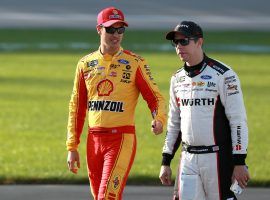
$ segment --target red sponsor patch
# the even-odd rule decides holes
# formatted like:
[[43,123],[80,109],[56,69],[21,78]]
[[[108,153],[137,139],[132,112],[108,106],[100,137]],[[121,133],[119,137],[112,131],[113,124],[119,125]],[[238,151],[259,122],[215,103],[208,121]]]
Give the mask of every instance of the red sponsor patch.
[[241,150],[241,148],[242,150],[241,145],[236,145],[235,148],[237,151]]

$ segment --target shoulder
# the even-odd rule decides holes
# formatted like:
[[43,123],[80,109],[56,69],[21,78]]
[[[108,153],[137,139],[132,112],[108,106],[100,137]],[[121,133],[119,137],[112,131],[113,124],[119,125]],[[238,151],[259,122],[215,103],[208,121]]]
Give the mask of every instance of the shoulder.
[[79,60],[82,62],[86,62],[95,58],[97,58],[98,52],[99,51],[96,51],[92,52],[84,56]]
[[93,67],[97,65],[98,65],[98,51],[93,51],[95,52],[92,52],[84,56],[79,60],[78,64],[79,64],[89,67]]
[[223,75],[227,72],[231,70],[231,67],[220,61],[207,57],[206,59],[207,65],[213,69],[214,70]]
[[123,50],[124,55],[130,58],[131,60],[132,58],[139,62],[140,61],[144,62],[146,60],[144,58],[137,54],[131,51],[127,50]]
[[179,68],[171,77],[171,83],[178,82],[180,81],[181,82],[185,80],[185,75],[186,77],[185,72],[183,67]]
[[229,83],[236,82],[238,78],[238,77],[235,71],[229,66],[217,60],[216,60],[209,58],[208,59],[209,62],[206,64],[211,67],[211,69],[215,71],[220,78],[220,80],[224,80],[225,82],[223,83],[227,84]]
[[185,75],[184,71],[184,67],[181,67],[171,76],[174,77]]

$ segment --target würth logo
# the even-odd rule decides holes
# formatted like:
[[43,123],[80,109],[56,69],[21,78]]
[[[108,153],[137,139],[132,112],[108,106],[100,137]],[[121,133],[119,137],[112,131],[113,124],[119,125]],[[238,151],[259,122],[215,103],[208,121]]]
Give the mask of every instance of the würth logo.
[[183,99],[177,98],[178,105],[181,106],[199,106],[214,105],[215,103],[215,99],[213,98],[203,98],[187,99]]

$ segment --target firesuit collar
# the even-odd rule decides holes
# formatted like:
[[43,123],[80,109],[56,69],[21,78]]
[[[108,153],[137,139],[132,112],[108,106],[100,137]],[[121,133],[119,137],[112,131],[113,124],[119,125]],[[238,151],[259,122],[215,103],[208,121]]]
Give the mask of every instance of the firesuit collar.
[[113,55],[105,54],[104,55],[101,51],[101,47],[100,46],[98,51],[100,56],[101,57],[105,60],[111,60],[114,58],[112,57],[117,57],[121,55],[123,51],[123,49],[124,48],[120,47],[117,53]]
[[187,66],[185,62],[184,67],[184,69],[186,73],[186,75],[192,78],[193,77],[194,77],[199,74],[205,69],[206,65],[205,58],[206,60],[206,55],[204,55],[204,57],[202,61],[198,64],[193,66]]

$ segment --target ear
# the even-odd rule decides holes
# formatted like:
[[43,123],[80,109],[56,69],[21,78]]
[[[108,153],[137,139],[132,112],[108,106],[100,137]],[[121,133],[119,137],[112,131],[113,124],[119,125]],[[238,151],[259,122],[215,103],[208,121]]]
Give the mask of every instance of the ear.
[[97,32],[100,36],[101,32],[101,28],[103,28],[101,26],[97,26],[96,28],[97,30]]
[[204,42],[203,38],[199,38],[198,42],[200,46],[203,46],[203,42]]
[[202,47],[203,43],[203,38],[198,38],[197,45]]

